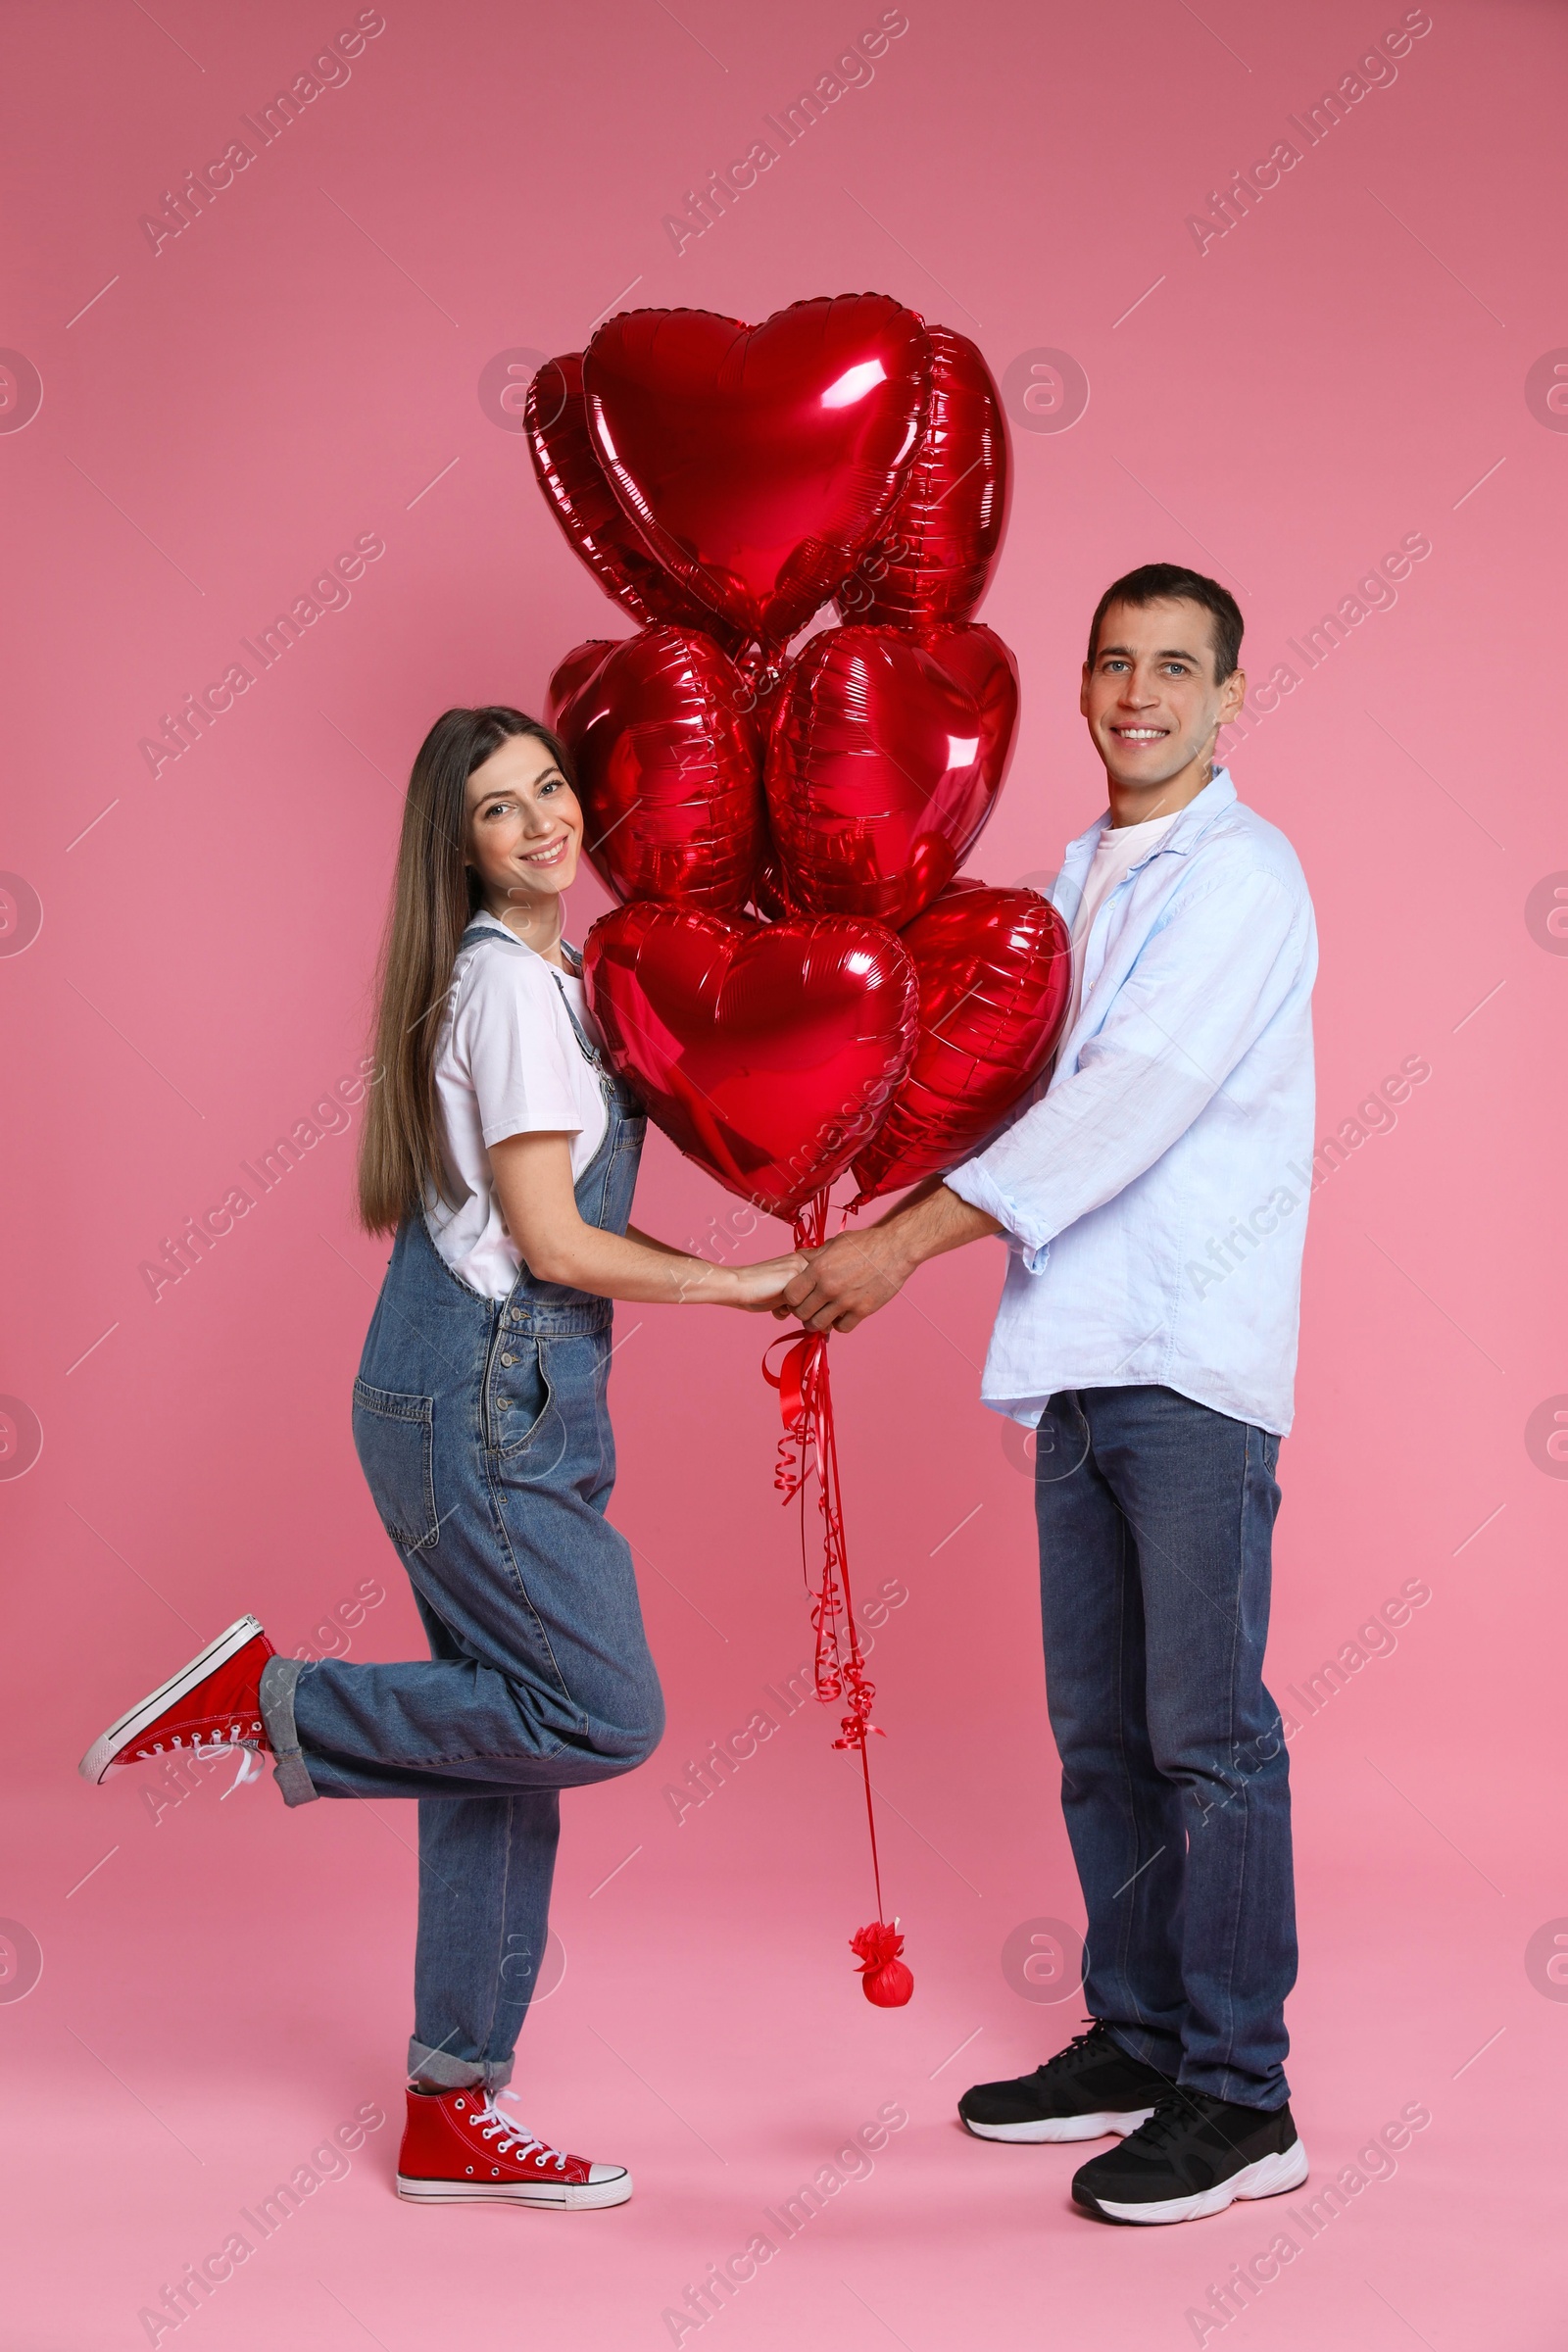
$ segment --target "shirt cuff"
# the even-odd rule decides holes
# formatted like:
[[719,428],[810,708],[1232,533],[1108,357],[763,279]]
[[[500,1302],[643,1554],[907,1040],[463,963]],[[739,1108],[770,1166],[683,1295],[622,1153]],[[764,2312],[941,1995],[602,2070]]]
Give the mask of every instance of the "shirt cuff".
[[1018,1256],[1026,1271],[1036,1275],[1044,1270],[1049,1254],[1049,1239],[1033,1244],[1020,1228],[1019,1210],[998,1187],[978,1158],[945,1175],[943,1183],[958,1197],[994,1219],[1003,1229],[1010,1252]]

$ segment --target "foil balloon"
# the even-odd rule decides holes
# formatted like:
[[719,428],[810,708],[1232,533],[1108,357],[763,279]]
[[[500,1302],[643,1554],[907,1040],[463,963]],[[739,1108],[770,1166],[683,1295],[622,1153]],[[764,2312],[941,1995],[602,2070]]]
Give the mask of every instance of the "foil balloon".
[[987,820],[1004,782],[1019,706],[1016,665],[1003,641],[984,625],[937,625],[915,631],[856,625],[826,631],[809,640],[784,679],[772,723],[765,774],[770,822],[782,871],[782,892],[796,911],[865,914],[902,929],[950,882]]
[[571,756],[585,815],[584,847],[594,868],[618,899],[654,898],[726,913],[743,907],[751,897],[766,838],[760,772],[764,735],[751,687],[711,638],[699,632],[660,625],[608,647],[581,647],[566,657],[551,680],[550,718]]
[[582,379],[600,463],[629,524],[686,598],[700,602],[748,638],[782,646],[839,590],[898,499],[926,413],[931,349],[920,318],[888,297],[870,294],[802,301],[754,327],[703,311],[637,311],[614,317],[598,330],[583,357]]
[[1004,418],[996,385],[976,345],[948,327],[927,328],[932,351],[931,393],[927,418],[900,496],[881,538],[836,602],[845,620],[892,623],[966,620],[979,603],[1004,533],[1009,484],[1008,446]]
[[792,911],[786,896],[782,873],[775,856],[768,854],[760,866],[753,892],[752,905],[757,913],[765,920],[774,921],[788,916]]
[[547,501],[571,547],[611,596],[641,623],[664,620],[694,624],[728,640],[723,620],[704,603],[685,595],[639,537],[606,479],[589,426],[582,386],[582,354],[570,353],[551,360],[538,369],[525,396],[524,423],[535,470]]
[[1032,891],[958,880],[902,934],[919,979],[919,1032],[910,1067],[882,1126],[853,1163],[859,1190],[856,1205],[953,1167],[980,1147],[1046,1069],[1059,1036],[1070,993],[1071,944],[1066,924],[1053,906]]
[[[548,691],[547,713],[558,713],[593,672],[623,640],[592,639],[574,648],[557,666],[552,675]],[[556,721],[553,715],[550,722],[555,725]]]
[[644,902],[615,908],[595,924],[584,947],[587,991],[612,1061],[643,1098],[651,1116],[678,1148],[725,1186],[771,1214],[790,1220],[814,1194],[832,1183],[871,1136],[908,1064],[914,1042],[917,993],[913,964],[897,937],[878,924],[853,919],[790,919],[770,925]]

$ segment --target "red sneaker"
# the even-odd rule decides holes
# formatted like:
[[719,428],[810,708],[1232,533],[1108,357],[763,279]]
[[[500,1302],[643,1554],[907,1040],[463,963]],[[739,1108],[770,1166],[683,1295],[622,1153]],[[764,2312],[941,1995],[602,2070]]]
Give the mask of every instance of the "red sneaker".
[[246,1614],[187,1665],[124,1715],[94,1742],[77,1767],[84,1779],[99,1784],[125,1765],[167,1752],[189,1751],[209,1758],[218,1751],[244,1748],[270,1751],[259,1704],[259,1684],[264,1667],[274,1652],[256,1617]]
[[490,2199],[566,2209],[612,2206],[630,2199],[633,2183],[626,2168],[591,2162],[554,2149],[514,2124],[478,2087],[428,2093],[410,2088],[407,2097],[407,2121],[400,2153],[396,2189],[401,2197],[435,2202]]

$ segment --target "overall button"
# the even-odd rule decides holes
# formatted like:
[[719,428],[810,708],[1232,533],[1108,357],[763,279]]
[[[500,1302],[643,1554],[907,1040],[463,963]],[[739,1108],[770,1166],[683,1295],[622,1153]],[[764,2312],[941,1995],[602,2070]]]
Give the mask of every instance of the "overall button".
[[500,1398],[497,1403],[497,1409],[502,1412],[510,1410],[511,1406],[512,1400],[508,1398]]
[[511,1367],[515,1363],[516,1359],[514,1355],[510,1353],[504,1353],[501,1358],[501,1361],[504,1366]]

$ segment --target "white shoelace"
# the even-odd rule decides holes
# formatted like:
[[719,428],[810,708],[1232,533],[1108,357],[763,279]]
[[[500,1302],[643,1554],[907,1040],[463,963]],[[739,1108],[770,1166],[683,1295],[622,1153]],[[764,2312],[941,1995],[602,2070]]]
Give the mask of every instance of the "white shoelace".
[[238,1756],[239,1767],[235,1780],[222,1794],[225,1799],[238,1788],[261,1778],[263,1774],[259,1753],[251,1742],[241,1740],[236,1733],[224,1738],[216,1738],[206,1743],[194,1739],[188,1751],[190,1761],[198,1764],[215,1763]]
[[492,2100],[485,2108],[475,2111],[471,2120],[486,2139],[497,2140],[499,2153],[520,2162],[532,2154],[540,2167],[553,2157],[557,2171],[564,2171],[566,2157],[534,2134],[526,2132],[504,2113]]
[[247,1744],[240,1749],[239,1768],[234,1781],[228,1789],[222,1791],[220,1802],[224,1800],[239,1788],[264,1777],[264,1772],[259,1753]]

